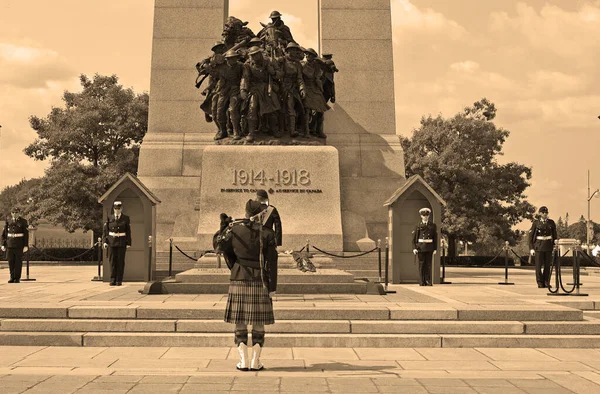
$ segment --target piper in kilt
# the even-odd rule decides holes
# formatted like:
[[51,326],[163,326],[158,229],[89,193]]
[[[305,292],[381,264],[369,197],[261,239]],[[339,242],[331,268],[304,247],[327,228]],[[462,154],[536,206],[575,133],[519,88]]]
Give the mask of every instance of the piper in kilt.
[[[275,234],[272,230],[261,225],[261,214],[266,206],[257,201],[249,200],[246,205],[246,219],[234,222],[228,227],[229,235],[225,237],[221,248],[228,266],[231,270],[229,292],[224,321],[235,325],[235,341],[240,357],[237,369],[246,371],[250,369],[256,371],[265,368],[260,362],[260,356],[264,341],[265,334],[264,325],[274,323],[272,296],[276,289],[277,281],[277,254]],[[248,324],[252,325],[252,361],[248,362]]]

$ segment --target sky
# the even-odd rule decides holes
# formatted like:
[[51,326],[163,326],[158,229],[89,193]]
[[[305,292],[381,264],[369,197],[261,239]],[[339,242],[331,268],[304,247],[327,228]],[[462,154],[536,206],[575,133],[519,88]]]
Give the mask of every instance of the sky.
[[[426,114],[450,116],[483,97],[493,101],[498,109],[495,125],[510,131],[500,162],[514,161],[533,167],[532,185],[527,191],[528,199],[536,206],[547,205],[553,218],[569,213],[571,221],[587,213],[587,169],[591,170],[592,191],[600,186],[600,171],[596,151],[600,145],[600,36],[600,0],[391,0],[393,29],[397,134],[409,136]],[[60,106],[63,90],[79,91],[78,74],[117,74],[123,85],[140,92],[149,90],[154,1],[147,0],[0,0],[0,189],[24,179],[41,176],[48,163],[34,161],[21,152],[37,136],[27,123],[30,115],[45,116],[53,106]],[[250,22],[249,26],[256,32],[260,21],[267,22],[271,10],[278,9],[298,42],[307,47],[317,47],[317,0],[230,0],[230,14]],[[591,201],[592,220],[600,221],[600,199]]]

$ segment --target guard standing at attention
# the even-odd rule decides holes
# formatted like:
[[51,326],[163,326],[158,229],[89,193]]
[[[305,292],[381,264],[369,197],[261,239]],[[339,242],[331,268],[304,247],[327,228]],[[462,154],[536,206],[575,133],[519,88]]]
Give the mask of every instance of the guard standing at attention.
[[29,238],[28,225],[27,221],[19,215],[19,209],[14,206],[11,210],[11,216],[6,222],[2,232],[0,248],[3,252],[6,251],[6,256],[8,261],[10,273],[10,279],[7,283],[20,283],[23,259],[23,254],[28,251]]
[[126,249],[131,246],[131,239],[130,218],[126,215],[122,214],[122,210],[123,206],[121,201],[115,201],[113,205],[113,210],[114,214],[109,216],[104,226],[104,249],[110,248],[110,252],[109,256],[111,267],[111,286],[121,286],[123,279],[125,260]]
[[280,216],[277,210],[274,206],[269,203],[269,199],[268,192],[263,189],[259,189],[256,193],[256,200],[261,203],[265,212],[262,221],[263,226],[273,231],[275,236],[276,246],[282,246],[282,225]]
[[545,205],[539,208],[540,219],[534,220],[529,235],[530,256],[535,256],[536,268],[536,277],[538,288],[546,288],[550,286],[550,278],[551,270],[550,268],[554,243],[557,238],[557,231],[555,222],[548,218],[548,209]]
[[433,254],[436,253],[438,243],[437,234],[437,228],[435,224],[429,220],[431,211],[429,208],[423,208],[419,210],[421,220],[413,232],[413,253],[417,256],[419,264],[420,286],[432,286],[432,280],[431,275]]

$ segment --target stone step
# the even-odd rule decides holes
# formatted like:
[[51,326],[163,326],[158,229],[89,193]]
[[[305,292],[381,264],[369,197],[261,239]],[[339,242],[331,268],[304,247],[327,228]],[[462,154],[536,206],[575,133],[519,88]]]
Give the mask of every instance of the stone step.
[[[277,288],[277,293],[282,294],[367,294],[367,282],[361,281],[354,281],[351,283],[278,283]],[[163,294],[228,294],[229,283],[181,283],[170,281],[162,281]]]
[[[281,284],[307,284],[312,283],[329,284],[354,283],[354,276],[348,272],[332,269],[320,269],[315,272],[305,272],[295,269],[279,269],[277,277],[278,286]],[[218,269],[195,269],[180,273],[175,276],[176,281],[182,283],[204,284],[209,283],[217,284],[215,283],[229,284],[230,280],[230,270],[226,268]]]
[[[518,335],[434,334],[308,334],[301,335],[284,333],[271,333],[266,336],[265,345],[271,347],[338,347],[405,348],[456,348],[469,347],[520,348],[600,348],[600,335]],[[230,347],[233,343],[233,333],[125,333],[121,332],[101,333],[88,333],[20,332],[0,331],[0,346],[82,346],[105,347]]]
[[[564,322],[527,322],[509,321],[487,322],[439,321],[375,321],[353,320],[276,320],[276,324],[266,326],[267,332],[276,333],[315,334],[333,333],[378,334],[478,334],[487,335],[498,334],[564,335],[600,335],[600,321]],[[227,333],[231,331],[232,325],[221,320],[183,320],[101,319],[2,319],[0,323],[0,331],[19,332],[179,332],[202,333]]]
[[[415,304],[399,306],[387,306],[367,305],[361,306],[349,305],[340,301],[333,301],[326,305],[321,304],[317,306],[310,302],[298,303],[294,306],[279,303],[275,297],[274,303],[275,320],[393,320],[408,321],[412,320],[505,321],[529,321],[568,322],[583,321],[583,311],[566,307],[550,305],[536,305],[515,307],[499,306],[488,306],[484,308],[425,304]],[[150,305],[114,306],[65,306],[50,304],[43,307],[25,304],[16,306],[0,305],[0,318],[7,319],[123,319],[174,320],[187,319],[204,320],[209,319],[222,320],[226,302],[186,302],[182,303],[174,302]]]

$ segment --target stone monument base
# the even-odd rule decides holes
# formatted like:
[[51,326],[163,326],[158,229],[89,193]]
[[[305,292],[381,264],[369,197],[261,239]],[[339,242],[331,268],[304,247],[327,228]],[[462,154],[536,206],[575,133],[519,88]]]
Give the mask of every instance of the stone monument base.
[[276,207],[281,218],[283,231],[283,249],[299,250],[309,241],[320,248],[330,251],[343,251],[343,243],[340,192],[338,149],[330,146],[263,146],[239,145],[206,146],[202,155],[202,173],[200,185],[199,216],[197,235],[199,250],[205,250],[212,245],[213,234],[219,229],[220,213],[225,213],[235,218],[245,218],[245,204],[250,199],[254,199],[258,189],[268,190],[271,204]]

